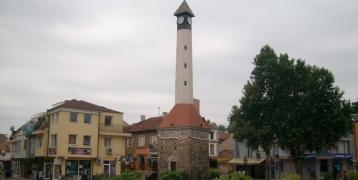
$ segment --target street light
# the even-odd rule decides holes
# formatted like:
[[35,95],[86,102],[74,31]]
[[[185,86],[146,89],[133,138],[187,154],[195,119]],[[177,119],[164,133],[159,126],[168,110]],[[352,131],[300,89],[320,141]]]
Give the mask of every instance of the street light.
[[247,168],[247,160],[248,162],[247,156],[244,156],[244,160],[243,158],[244,163],[244,167],[245,175],[248,175],[246,174]]
[[280,169],[279,164],[280,166],[279,154],[278,141],[276,138],[273,142],[273,146],[274,160],[274,167],[275,179],[278,180],[280,175]]

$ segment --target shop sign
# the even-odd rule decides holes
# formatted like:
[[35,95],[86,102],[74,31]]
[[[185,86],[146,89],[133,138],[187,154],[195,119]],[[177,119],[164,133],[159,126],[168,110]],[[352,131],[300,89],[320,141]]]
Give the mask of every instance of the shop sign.
[[91,154],[91,148],[83,148],[69,147],[68,149],[68,153],[73,154],[83,155],[87,155]]
[[334,158],[341,159],[352,159],[352,154],[346,153],[348,154],[342,153],[335,153],[334,156]]
[[313,159],[317,156],[315,154],[311,153],[305,153],[304,155],[303,153],[303,158],[306,159]]
[[57,158],[54,159],[54,164],[56,165],[60,165],[61,164],[61,160]]

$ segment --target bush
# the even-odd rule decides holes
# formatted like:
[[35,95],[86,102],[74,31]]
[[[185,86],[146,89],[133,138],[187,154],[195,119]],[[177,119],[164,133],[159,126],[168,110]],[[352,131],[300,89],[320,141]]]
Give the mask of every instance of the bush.
[[357,180],[358,178],[358,172],[353,170],[349,170],[351,171],[347,171],[346,175],[348,179],[349,180]]
[[220,180],[251,180],[253,179],[249,176],[244,174],[241,174],[239,173],[235,171],[233,172],[228,175],[221,177]]
[[128,172],[124,172],[120,175],[115,177],[112,177],[111,180],[140,180],[142,176],[142,173],[140,172],[134,171],[130,171]]
[[106,180],[106,176],[103,174],[99,175],[95,175],[93,176],[93,180]]
[[323,175],[324,179],[325,180],[329,180],[333,179],[333,173],[328,171],[326,173],[325,171]]
[[283,175],[282,180],[301,180],[302,179],[301,176],[293,173],[286,173],[288,174],[284,174],[284,177]]
[[202,176],[202,180],[211,180],[216,178],[220,178],[220,171],[217,169],[208,169],[208,170],[204,172]]
[[187,174],[183,171],[166,171],[161,173],[160,174],[161,180],[188,180],[189,178]]

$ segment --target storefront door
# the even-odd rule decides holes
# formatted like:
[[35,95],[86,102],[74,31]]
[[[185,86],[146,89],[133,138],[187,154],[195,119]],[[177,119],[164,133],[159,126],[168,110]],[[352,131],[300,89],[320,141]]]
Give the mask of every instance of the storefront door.
[[104,161],[104,174],[107,175],[105,176],[109,178],[115,176],[116,172],[115,174],[115,165],[114,161]]
[[50,180],[52,179],[52,172],[53,174],[52,167],[52,163],[45,163],[44,166],[44,178],[47,180],[47,179]]
[[89,180],[91,179],[92,171],[91,172],[92,167],[91,162],[90,160],[67,160],[66,165],[66,176],[70,177],[74,179]]

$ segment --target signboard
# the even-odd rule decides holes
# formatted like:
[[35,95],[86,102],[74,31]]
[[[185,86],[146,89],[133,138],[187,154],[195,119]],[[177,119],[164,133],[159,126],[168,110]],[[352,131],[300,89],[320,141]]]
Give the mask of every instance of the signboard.
[[346,153],[348,154],[342,153],[335,153],[334,156],[334,158],[339,159],[352,159],[353,158],[352,154]]
[[303,154],[302,158],[305,159],[314,159],[316,156],[316,154],[310,153],[307,153]]
[[68,149],[68,153],[72,154],[83,155],[87,155],[91,154],[91,148],[83,148],[69,147]]
[[57,165],[61,165],[61,160],[57,158],[54,159],[54,164]]

